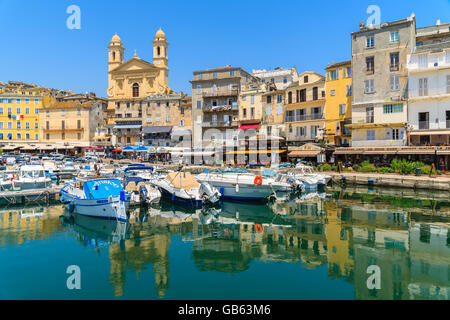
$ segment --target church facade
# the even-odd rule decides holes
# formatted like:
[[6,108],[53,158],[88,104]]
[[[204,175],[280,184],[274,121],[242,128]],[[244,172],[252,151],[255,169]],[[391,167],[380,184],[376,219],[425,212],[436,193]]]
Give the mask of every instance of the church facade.
[[107,122],[108,130],[112,136],[112,144],[119,147],[123,146],[140,144],[142,140],[143,110],[148,107],[146,97],[156,95],[162,95],[174,93],[169,87],[168,78],[169,71],[168,64],[168,48],[169,44],[163,31],[160,29],[156,33],[153,43],[153,63],[148,62],[138,57],[136,50],[133,57],[129,61],[124,62],[124,53],[125,49],[120,38],[117,34],[113,36],[108,47],[108,88],[107,93],[108,97],[107,118]]

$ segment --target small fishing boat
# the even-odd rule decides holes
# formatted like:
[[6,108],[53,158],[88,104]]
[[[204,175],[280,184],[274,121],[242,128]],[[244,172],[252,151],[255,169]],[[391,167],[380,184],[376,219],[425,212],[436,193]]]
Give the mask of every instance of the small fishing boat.
[[30,189],[40,189],[48,187],[51,185],[51,177],[46,176],[44,168],[42,165],[23,165],[19,168],[19,172],[13,181],[15,187],[17,187],[23,190]]
[[217,203],[220,199],[220,195],[219,191],[208,183],[204,182],[200,182],[192,175],[188,172],[170,172],[166,177],[152,180],[152,184],[160,190],[162,197],[174,202],[190,206],[197,207],[207,204],[212,204]]
[[118,179],[96,179],[83,182],[78,181],[65,185],[61,190],[61,202],[69,204],[69,212],[75,212],[82,215],[107,219],[113,219],[123,221],[127,220],[126,210],[127,204],[127,197],[126,193]]

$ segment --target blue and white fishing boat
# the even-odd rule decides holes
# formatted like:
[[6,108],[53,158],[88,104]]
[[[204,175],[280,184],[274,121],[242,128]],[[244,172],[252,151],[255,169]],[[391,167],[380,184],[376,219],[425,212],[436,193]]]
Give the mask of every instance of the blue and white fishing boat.
[[65,185],[61,190],[61,202],[69,204],[69,211],[84,215],[98,218],[111,219],[122,221],[127,221],[126,208],[127,210],[127,195],[118,179],[95,179],[82,182],[78,181]]

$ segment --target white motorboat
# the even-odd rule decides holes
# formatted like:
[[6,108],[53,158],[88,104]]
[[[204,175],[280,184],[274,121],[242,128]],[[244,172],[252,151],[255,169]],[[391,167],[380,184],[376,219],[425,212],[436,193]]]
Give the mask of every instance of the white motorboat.
[[69,204],[69,212],[75,212],[82,215],[107,219],[113,219],[123,221],[127,220],[126,210],[127,204],[127,195],[119,180],[115,179],[96,179],[83,182],[79,181],[65,185],[61,190],[61,202]]
[[220,195],[219,191],[208,183],[204,182],[200,182],[192,175],[188,172],[171,172],[164,178],[160,178],[152,180],[152,184],[160,190],[162,197],[174,202],[189,206],[198,207],[207,204],[214,204],[220,200]]
[[77,175],[79,171],[75,166],[74,162],[72,161],[64,161],[59,167],[59,175],[62,177],[73,177]]
[[0,191],[12,189],[13,179],[13,174],[2,173],[0,176]]
[[13,181],[15,187],[17,187],[23,190],[28,189],[39,189],[49,187],[51,184],[51,177],[46,176],[44,168],[42,165],[24,165],[19,168],[19,172]]
[[314,171],[312,167],[304,165],[305,164],[299,163],[298,163],[295,168],[295,172],[300,174],[307,178],[312,178],[312,179],[317,181],[318,188],[319,187],[321,187],[326,186],[331,179],[331,176],[319,173]]
[[54,161],[50,160],[41,161],[45,171],[49,173],[55,174],[59,172],[59,170]]
[[217,188],[224,199],[241,200],[254,200],[258,201],[265,200],[272,196],[278,197],[293,191],[293,185],[290,183],[281,181],[277,181],[272,177],[264,177],[256,175],[245,168],[230,168],[221,168],[209,171],[208,170],[196,176],[199,181],[208,183]]
[[128,176],[124,178],[123,183],[125,190],[131,193],[131,197],[130,202],[132,204],[153,204],[158,202],[161,198],[161,193],[158,188],[151,184],[150,180],[142,178],[138,176]]

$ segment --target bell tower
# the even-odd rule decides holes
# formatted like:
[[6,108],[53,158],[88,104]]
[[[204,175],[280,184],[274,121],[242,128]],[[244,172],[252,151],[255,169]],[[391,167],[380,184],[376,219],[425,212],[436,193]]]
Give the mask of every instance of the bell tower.
[[[116,33],[112,38],[108,47],[109,54],[108,59],[108,72],[116,68],[122,64],[123,64],[124,60],[124,49],[120,38]],[[111,79],[111,75],[108,75],[108,88],[112,86]]]
[[161,80],[162,84],[168,87],[168,74],[169,70],[168,65],[168,48],[169,44],[165,34],[160,28],[156,33],[153,43],[153,63],[156,67],[161,68],[162,75]]

